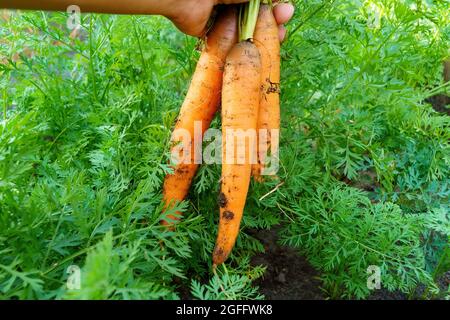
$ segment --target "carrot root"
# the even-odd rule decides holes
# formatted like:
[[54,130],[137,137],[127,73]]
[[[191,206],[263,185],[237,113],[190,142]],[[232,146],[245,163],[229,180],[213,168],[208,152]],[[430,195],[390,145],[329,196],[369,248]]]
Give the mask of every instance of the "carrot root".
[[[174,169],[174,173],[166,176],[163,187],[163,198],[165,209],[172,208],[175,203],[184,200],[188,193],[191,184],[199,165],[194,163],[194,126],[197,121],[201,121],[201,126],[202,138],[204,133],[209,127],[212,120],[218,109],[220,101],[224,64],[228,53],[237,41],[237,11],[235,7],[231,6],[227,6],[220,14],[214,26],[208,34],[205,47],[202,52],[185,99],[181,108],[180,113],[174,129],[174,134],[172,137],[172,143],[176,143],[181,141],[174,135],[178,130],[183,129],[190,133],[191,140],[186,147],[184,144],[181,148],[190,153],[190,158],[188,162],[175,165]],[[176,216],[169,216],[169,220],[177,220]],[[171,225],[165,221],[162,221],[164,225]]]
[[278,33],[278,26],[273,14],[271,6],[262,4],[260,9],[254,37],[254,41],[260,52],[261,56],[262,69],[261,84],[262,88],[258,122],[258,131],[259,135],[258,148],[258,163],[252,166],[252,174],[256,181],[263,181],[264,175],[274,175],[274,172],[265,172],[269,153],[274,157],[278,155],[279,145],[280,113],[280,92],[279,88],[280,78],[280,45]]
[[[238,235],[251,177],[251,137],[244,138],[245,148],[245,155],[237,154],[237,145],[233,146],[235,135],[229,135],[230,130],[241,130],[256,133],[260,96],[261,61],[258,49],[251,41],[243,41],[236,45],[229,54],[225,65],[222,99],[222,111],[223,153],[220,204],[220,220],[216,244],[213,254],[213,264],[217,266],[224,262],[230,254]],[[228,148],[232,149],[231,157],[227,156]],[[237,163],[243,158],[243,163]]]

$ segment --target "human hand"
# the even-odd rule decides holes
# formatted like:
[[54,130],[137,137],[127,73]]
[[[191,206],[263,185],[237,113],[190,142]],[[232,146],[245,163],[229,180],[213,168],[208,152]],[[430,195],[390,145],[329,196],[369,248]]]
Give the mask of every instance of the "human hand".
[[[167,16],[181,31],[189,35],[196,36],[200,36],[204,35],[208,21],[212,13],[214,6],[220,4],[233,4],[247,2],[249,0],[184,0],[178,2],[171,14]],[[284,40],[286,34],[286,30],[284,26],[292,17],[294,12],[294,6],[289,3],[277,3],[274,7],[274,15],[276,20],[279,25],[279,33],[280,41]]]

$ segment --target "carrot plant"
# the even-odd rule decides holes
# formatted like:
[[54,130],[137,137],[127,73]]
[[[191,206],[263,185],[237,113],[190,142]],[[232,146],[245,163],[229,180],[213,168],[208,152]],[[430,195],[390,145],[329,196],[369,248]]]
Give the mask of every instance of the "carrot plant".
[[[197,172],[187,198],[168,210],[163,210],[162,186],[166,175],[174,172],[169,164],[171,133],[199,57],[196,40],[182,35],[161,18],[96,15],[83,15],[79,35],[70,37],[65,14],[33,12],[0,15],[0,299],[30,299],[80,298],[87,299],[173,299],[191,297],[198,299],[263,299],[254,282],[264,274],[265,266],[254,265],[251,258],[265,247],[250,234],[279,225],[281,243],[296,248],[318,272],[324,290],[330,298],[368,298],[373,292],[367,286],[368,266],[380,267],[382,288],[425,299],[449,296],[448,285],[439,280],[449,271],[449,116],[435,111],[426,99],[432,95],[449,93],[449,85],[442,82],[442,62],[449,58],[450,38],[448,1],[352,1],[315,0],[295,1],[297,9],[281,51],[280,142],[280,169],[275,178],[251,185],[236,245],[225,264],[212,275],[211,270],[218,216],[221,166],[204,164]],[[173,232],[160,225],[161,218],[178,212],[184,213]],[[68,288],[74,267],[81,270],[80,290]],[[211,128],[221,128],[219,116],[211,122]]]

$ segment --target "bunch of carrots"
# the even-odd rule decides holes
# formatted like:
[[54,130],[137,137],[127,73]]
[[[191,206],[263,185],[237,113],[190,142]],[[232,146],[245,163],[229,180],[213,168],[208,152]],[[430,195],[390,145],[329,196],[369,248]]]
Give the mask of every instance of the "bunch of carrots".
[[[202,52],[174,129],[185,129],[194,137],[194,123],[200,120],[202,124],[202,136],[209,127],[213,118],[221,105],[222,135],[222,153],[224,158],[227,143],[231,143],[225,134],[227,129],[253,130],[258,133],[260,129],[267,130],[267,143],[257,143],[258,146],[269,146],[272,141],[270,135],[271,129],[278,130],[280,125],[279,89],[280,75],[280,47],[277,23],[273,15],[271,1],[253,0],[239,7],[226,6],[219,13],[213,26],[207,34],[205,46]],[[231,253],[237,238],[248,192],[251,176],[257,181],[263,181],[262,174],[266,161],[267,150],[258,150],[256,164],[251,159],[250,150],[246,150],[246,160],[238,163],[236,152],[234,161],[222,161],[221,190],[219,197],[220,219],[217,238],[213,256],[213,264],[214,268],[224,262]],[[192,162],[176,164],[173,173],[166,175],[163,190],[163,199],[166,210],[172,208],[176,203],[185,199],[198,167],[194,162],[194,140],[187,145]],[[177,212],[176,216],[169,216],[168,220],[176,220],[181,215]],[[164,220],[163,224],[173,228],[173,224]],[[179,142],[176,137],[172,136],[172,143]]]

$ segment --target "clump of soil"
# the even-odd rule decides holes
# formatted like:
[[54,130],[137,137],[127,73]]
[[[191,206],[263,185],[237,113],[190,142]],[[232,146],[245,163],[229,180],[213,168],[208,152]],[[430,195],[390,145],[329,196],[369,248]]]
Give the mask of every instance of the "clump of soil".
[[252,265],[262,265],[267,266],[267,270],[262,278],[255,282],[267,300],[322,300],[327,298],[320,288],[322,283],[318,280],[318,274],[308,262],[305,258],[299,255],[298,251],[288,247],[280,246],[277,242],[277,230],[275,228],[271,230],[256,230],[250,234],[262,242],[267,252],[255,256],[252,260]]
[[450,116],[450,97],[440,94],[441,95],[436,95],[429,98],[425,100],[426,102],[430,103],[435,111],[446,114],[446,115]]

